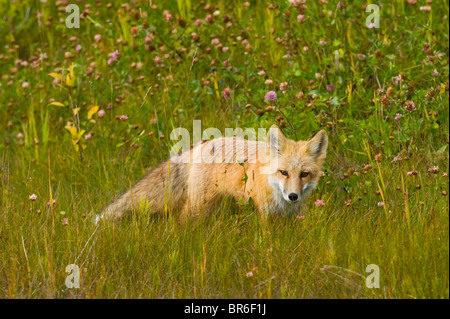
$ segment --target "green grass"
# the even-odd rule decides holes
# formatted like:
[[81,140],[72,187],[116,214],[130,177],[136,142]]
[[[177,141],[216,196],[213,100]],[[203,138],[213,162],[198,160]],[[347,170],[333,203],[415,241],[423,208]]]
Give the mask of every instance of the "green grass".
[[[0,298],[449,298],[449,264],[448,151],[449,136],[448,67],[448,1],[433,1],[430,12],[418,9],[426,2],[410,5],[402,1],[382,2],[380,29],[367,29],[364,1],[350,1],[340,8],[331,0],[326,5],[307,0],[306,10],[289,6],[288,1],[274,1],[278,7],[256,0],[248,6],[240,1],[211,2],[211,11],[198,1],[153,2],[158,6],[151,9],[148,0],[121,5],[91,1],[89,18],[81,19],[81,29],[66,29],[64,6],[57,7],[53,2],[0,0],[0,179]],[[203,128],[267,128],[278,123],[290,138],[308,139],[317,129],[327,129],[330,141],[324,176],[308,202],[304,219],[262,218],[252,208],[225,200],[212,214],[179,225],[176,211],[166,217],[135,214],[119,223],[92,224],[93,215],[169,155],[171,130],[182,126],[191,131],[194,120],[201,119]],[[80,289],[68,289],[65,284],[68,264],[77,264],[81,271]],[[368,289],[365,284],[366,266],[374,263],[380,268],[380,288]],[[74,62],[75,84],[58,86],[50,73],[59,73],[65,78]],[[267,111],[264,96],[271,89],[278,93],[274,111]],[[204,23],[205,17],[217,10],[221,12],[212,25]],[[87,112],[93,105],[106,112],[101,118],[96,111],[90,120]],[[107,61],[116,49],[121,55],[111,66]],[[224,52],[210,41],[216,37],[228,51]],[[164,20],[163,10],[170,10],[172,21]],[[226,87],[232,92],[229,100],[221,95]],[[405,108],[411,100],[416,108],[411,113]],[[289,82],[284,94],[278,86],[283,82]],[[313,204],[318,198],[326,203],[322,208]],[[306,20],[302,24],[296,20],[301,11]],[[162,58],[163,68],[156,65],[154,58]],[[393,79],[401,74],[403,80],[397,85]],[[194,32],[200,37],[196,43],[190,35]],[[204,20],[201,26],[193,25],[196,19]],[[129,116],[127,121],[115,119],[121,115]],[[37,194],[36,202],[28,199],[31,194]],[[58,101],[65,106],[48,105]],[[428,171],[438,165],[438,172]]]

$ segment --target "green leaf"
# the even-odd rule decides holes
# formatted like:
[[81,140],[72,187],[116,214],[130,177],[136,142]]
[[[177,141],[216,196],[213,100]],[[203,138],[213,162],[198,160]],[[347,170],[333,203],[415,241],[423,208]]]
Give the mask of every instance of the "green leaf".
[[437,156],[438,155],[441,155],[445,153],[447,148],[447,145],[443,145],[440,149],[436,151]]

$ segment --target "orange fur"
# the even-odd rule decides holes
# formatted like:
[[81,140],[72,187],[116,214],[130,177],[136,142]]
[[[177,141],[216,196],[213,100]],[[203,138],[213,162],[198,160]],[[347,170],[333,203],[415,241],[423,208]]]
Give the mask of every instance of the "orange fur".
[[[311,191],[317,186],[326,154],[328,139],[325,131],[320,131],[309,140],[295,142],[286,138],[278,127],[274,125],[269,131],[266,143],[246,140],[239,138],[218,138],[196,146],[191,150],[183,153],[160,164],[134,186],[111,203],[102,213],[101,217],[118,219],[129,209],[139,210],[143,202],[154,212],[169,210],[180,211],[180,219],[211,211],[224,196],[231,196],[238,200],[248,201],[250,197],[259,211],[263,213],[272,213],[282,215],[293,215],[299,213],[302,205]],[[244,155],[247,159],[244,163],[238,163]],[[245,181],[245,173],[248,177]]]

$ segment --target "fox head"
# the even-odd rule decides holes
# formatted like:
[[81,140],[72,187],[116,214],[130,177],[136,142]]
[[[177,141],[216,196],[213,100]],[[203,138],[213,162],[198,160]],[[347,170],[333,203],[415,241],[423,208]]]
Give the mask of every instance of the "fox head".
[[328,143],[327,133],[323,130],[319,131],[306,141],[295,141],[287,139],[278,126],[274,125],[269,129],[266,141],[266,147],[272,168],[269,177],[269,183],[276,192],[276,196],[281,197],[285,202],[282,204],[291,204],[298,203],[308,195],[317,185],[319,181],[322,167],[326,154]]

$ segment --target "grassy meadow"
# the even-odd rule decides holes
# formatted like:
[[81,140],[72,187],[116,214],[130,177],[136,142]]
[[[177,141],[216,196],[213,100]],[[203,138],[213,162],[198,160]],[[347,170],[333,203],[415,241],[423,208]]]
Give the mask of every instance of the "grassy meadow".
[[[447,0],[402,0],[374,1],[379,10],[379,29],[366,8],[370,1],[234,1],[70,1],[79,7],[79,28],[68,28],[77,20],[66,9],[69,1],[0,1],[0,298],[449,298],[449,45],[449,4]],[[170,147],[178,141],[169,139],[172,129],[182,126],[192,132],[193,120],[201,120],[202,128],[215,127],[224,132],[225,128],[267,128],[277,123],[290,139],[307,139],[319,129],[326,129],[330,141],[322,178],[303,211],[295,219],[262,217],[249,205],[226,200],[217,207],[214,214],[179,223],[177,211],[161,216],[135,213],[119,223],[92,224],[94,215],[169,155]],[[66,288],[67,266],[74,263],[80,270],[80,288]],[[367,265],[378,265],[380,288],[366,287]],[[277,93],[275,102],[264,99],[269,90]]]

